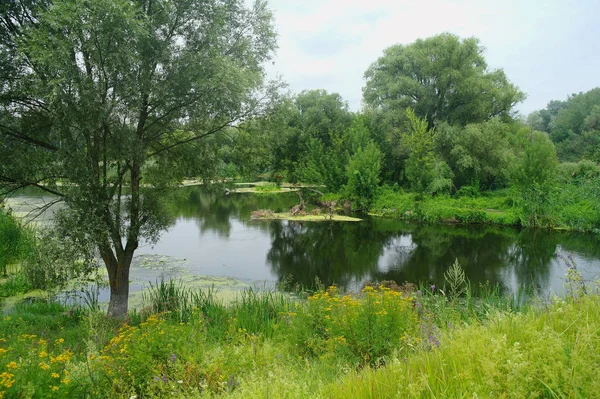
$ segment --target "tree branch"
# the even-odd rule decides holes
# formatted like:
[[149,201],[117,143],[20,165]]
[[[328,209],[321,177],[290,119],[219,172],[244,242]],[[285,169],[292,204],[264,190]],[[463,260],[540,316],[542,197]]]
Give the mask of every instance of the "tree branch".
[[52,144],[33,138],[4,125],[0,125],[0,133],[3,129],[3,134],[12,138],[24,141],[29,143],[46,149],[52,151],[58,151],[59,149],[58,147]]

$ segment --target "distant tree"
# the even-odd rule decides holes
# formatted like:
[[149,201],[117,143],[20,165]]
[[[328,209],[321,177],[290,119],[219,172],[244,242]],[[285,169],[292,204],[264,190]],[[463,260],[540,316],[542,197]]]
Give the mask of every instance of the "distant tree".
[[346,194],[354,203],[357,210],[364,211],[368,211],[376,196],[379,187],[382,157],[382,153],[373,141],[369,141],[364,147],[360,147],[351,157],[346,170],[348,183],[345,187]]
[[141,240],[155,240],[168,221],[163,206],[165,193],[180,182],[201,140],[262,112],[274,92],[264,86],[264,62],[270,59],[276,44],[271,14],[264,1],[257,1],[249,8],[244,1],[190,0],[31,0],[2,2],[0,17],[0,137],[0,192],[8,192],[22,187],[33,186],[53,194],[68,205],[57,218],[57,228],[66,235],[94,243],[108,271],[110,290],[109,315],[119,317],[127,314],[130,263]]
[[300,116],[298,122],[303,132],[309,136],[317,138],[327,146],[331,146],[331,132],[341,132],[348,128],[352,120],[352,115],[347,104],[338,93],[329,93],[324,90],[305,90],[296,96],[295,103],[299,111]]
[[521,150],[519,154],[519,160],[515,163],[512,175],[513,183],[520,189],[522,194],[526,216],[524,224],[536,227],[540,222],[540,218],[543,214],[547,204],[550,185],[553,181],[556,175],[556,168],[558,164],[558,160],[556,150],[553,143],[545,132],[533,131],[527,129],[523,129],[519,132],[520,138]]
[[379,110],[386,115],[388,120],[394,121],[407,108],[413,108],[417,117],[426,119],[429,129],[437,122],[446,122],[450,124],[463,126],[470,123],[482,122],[494,116],[510,116],[513,106],[524,99],[525,95],[509,81],[502,70],[489,70],[483,56],[484,49],[475,38],[461,39],[454,35],[446,33],[404,45],[397,44],[386,49],[383,56],[370,66],[364,75],[367,81],[363,93],[365,102],[368,106]]
[[328,93],[324,90],[310,90],[301,92],[294,100],[294,110],[289,113],[287,125],[279,127],[285,136],[285,140],[281,141],[275,159],[276,164],[285,166],[289,179],[294,182],[301,181],[320,184],[324,184],[333,190],[339,189],[344,183],[347,158],[344,135],[352,123],[353,115],[348,108],[348,104],[336,93]]
[[[540,123],[529,126],[548,133],[556,146],[559,157],[562,161],[577,161],[583,159],[598,159],[598,151],[600,147],[600,88],[595,88],[587,92],[570,95],[566,101],[551,101],[545,109],[531,113],[540,115]],[[536,117],[530,115],[530,119]]]
[[435,147],[434,134],[434,130],[428,128],[426,120],[417,117],[412,109],[408,109],[406,112],[409,123],[409,131],[404,135],[402,144],[409,154],[406,164],[405,174],[408,181],[412,188],[421,196],[426,192],[429,186],[435,178],[436,166],[436,159],[434,151]]

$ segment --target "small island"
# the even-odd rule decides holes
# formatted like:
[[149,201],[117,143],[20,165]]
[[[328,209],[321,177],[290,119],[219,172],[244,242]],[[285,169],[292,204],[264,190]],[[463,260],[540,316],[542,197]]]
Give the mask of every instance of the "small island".
[[251,219],[254,220],[278,220],[301,221],[328,221],[351,222],[359,222],[363,219],[343,215],[333,214],[299,214],[293,215],[289,212],[276,213],[269,210],[260,210],[258,211],[252,212]]

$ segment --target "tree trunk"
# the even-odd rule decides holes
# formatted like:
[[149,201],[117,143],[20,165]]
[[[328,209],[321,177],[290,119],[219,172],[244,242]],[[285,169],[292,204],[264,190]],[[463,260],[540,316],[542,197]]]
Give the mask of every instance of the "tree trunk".
[[129,280],[130,268],[133,257],[133,251],[124,251],[126,252],[125,256],[120,257],[119,261],[114,255],[110,257],[109,262],[105,257],[105,262],[109,277],[110,297],[109,305],[107,315],[112,318],[123,318],[127,316],[128,312]]
[[110,290],[110,300],[107,315],[112,318],[124,318],[128,313],[129,280],[129,273],[130,265],[119,265],[116,272],[117,277],[109,278]]

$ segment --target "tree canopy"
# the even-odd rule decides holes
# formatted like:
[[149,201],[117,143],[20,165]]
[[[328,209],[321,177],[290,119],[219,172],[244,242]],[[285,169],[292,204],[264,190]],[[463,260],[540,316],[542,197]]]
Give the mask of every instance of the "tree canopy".
[[108,270],[111,294],[108,314],[118,317],[127,313],[128,279],[131,260],[141,240],[154,240],[167,223],[161,211],[163,194],[161,190],[179,182],[187,167],[188,155],[195,153],[200,140],[264,111],[275,91],[265,86],[263,64],[272,56],[276,43],[271,14],[264,1],[256,1],[250,8],[241,0],[222,1],[170,0],[39,0],[3,2],[0,17],[0,72],[3,82],[0,86],[0,189],[5,193],[22,187],[34,186],[53,194],[69,206],[57,218],[57,226],[66,236],[93,242]]
[[546,132],[557,146],[558,156],[564,161],[577,161],[583,159],[588,159],[600,162],[600,88],[596,88],[587,92],[570,95],[567,100],[563,101],[554,100],[548,103],[547,108],[531,113],[527,119],[527,123],[534,129]]
[[513,84],[508,79],[502,70],[489,70],[483,55],[484,49],[476,38],[461,39],[453,34],[444,33],[427,39],[420,39],[409,45],[397,44],[386,49],[383,56],[373,63],[365,73],[366,85],[363,90],[365,104],[386,114],[392,122],[408,108],[413,108],[417,117],[426,119],[430,128],[437,122],[446,122],[463,126],[470,123],[478,123],[495,116],[510,116],[513,106],[524,99],[525,95]]

